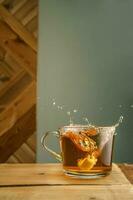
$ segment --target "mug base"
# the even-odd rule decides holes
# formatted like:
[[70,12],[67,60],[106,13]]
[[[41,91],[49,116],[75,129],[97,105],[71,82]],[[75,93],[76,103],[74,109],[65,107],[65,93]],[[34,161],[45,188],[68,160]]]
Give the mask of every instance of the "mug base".
[[104,177],[110,174],[110,172],[102,172],[92,173],[94,172],[90,173],[85,173],[70,171],[64,170],[65,175],[75,178],[82,179],[97,179],[103,177]]

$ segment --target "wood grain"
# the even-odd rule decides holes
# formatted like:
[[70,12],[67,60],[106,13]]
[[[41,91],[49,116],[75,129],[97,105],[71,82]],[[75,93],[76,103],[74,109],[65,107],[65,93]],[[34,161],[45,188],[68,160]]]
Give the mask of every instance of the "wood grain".
[[61,164],[22,164],[24,165],[18,164],[13,165],[5,164],[1,164],[0,167],[0,185],[15,185],[52,185],[81,185],[122,185],[127,185],[130,183],[129,182],[119,168],[114,163],[112,172],[110,175],[100,179],[85,180],[83,179],[75,179],[64,175]]
[[130,182],[133,184],[133,164],[131,165],[132,164],[128,164],[124,163],[126,164],[120,164],[118,165],[121,169]]
[[[22,19],[22,23],[24,26],[28,23],[35,17],[37,17],[38,12],[38,8],[36,7],[34,8]],[[37,27],[37,24],[36,25]]]
[[6,93],[13,87],[14,87],[15,84],[18,84],[16,83],[20,81],[18,80],[22,80],[22,78],[25,74],[25,71],[21,69],[21,71],[17,73],[9,79],[11,80],[9,82],[8,80],[5,84],[4,83],[0,89],[0,97],[1,97]]
[[10,156],[6,162],[7,163],[19,163],[19,160],[13,155],[11,156]]
[[[15,85],[8,90],[1,96],[0,97],[0,105],[6,104],[4,105],[10,106],[11,104],[14,105],[17,99],[20,99],[21,101],[21,97],[30,86],[31,88],[30,82],[31,84],[31,79],[28,74],[24,74],[24,76],[23,76],[19,79]],[[35,87],[34,89],[34,94],[35,92]],[[6,86],[6,83],[5,84]]]
[[[31,123],[35,122],[36,114],[33,110],[35,111],[36,95],[36,85],[35,81],[36,77],[36,70],[37,48],[37,40],[30,31],[26,28],[26,25],[34,29],[32,30],[37,32],[37,22],[33,23],[35,18],[37,19],[38,4],[38,0],[0,0],[0,115],[0,158],[0,162],[5,162],[7,158],[9,160],[7,162],[13,163],[24,162],[35,162],[35,141],[35,137],[33,137],[28,141],[29,137],[35,133],[35,128],[36,124]],[[15,110],[12,111],[13,107]]]
[[113,169],[111,174],[107,177],[93,180],[89,180],[77,179],[66,176],[63,174],[61,164],[0,164],[0,199],[5,200],[3,199],[10,200],[28,200],[61,200],[59,199],[68,200],[133,200],[133,187],[129,181],[126,178],[120,169],[117,165],[113,164]]
[[14,153],[14,155],[17,159],[17,161],[18,159],[20,163],[31,163],[35,162],[35,152],[25,143],[23,143],[21,147],[21,148],[18,149],[17,152]]
[[5,6],[0,5],[0,15],[3,19],[10,27],[10,28],[24,40],[34,51],[37,51],[37,42],[34,36],[28,31],[24,28],[22,24],[11,15],[6,9],[6,8],[3,7]]
[[[0,137],[0,163],[2,163],[6,161],[23,143],[28,139],[28,137],[32,135],[36,128],[36,110],[34,105],[33,107],[24,114],[15,124],[15,125]],[[15,172],[14,173],[15,175]]]
[[11,13],[14,14],[19,10],[20,10],[23,5],[27,2],[27,0],[23,0],[19,1],[17,0],[15,5],[13,1],[13,5],[11,9],[10,10]]
[[0,21],[0,40],[14,39],[18,36],[9,28],[11,27],[7,26],[7,24],[5,22],[1,21]]
[[10,76],[8,77],[12,77],[13,75],[13,71],[11,67],[10,69],[10,67],[5,61],[1,60],[0,61],[0,66],[1,70],[6,74]]
[[20,10],[17,10],[19,11],[15,13],[15,17],[20,21],[23,20],[26,15],[35,7],[37,7],[37,2],[38,4],[37,0],[29,0],[26,2],[27,3],[23,5]]
[[5,42],[4,40],[3,47],[5,48],[9,55],[10,55],[17,61],[19,65],[25,69],[35,80],[36,78],[36,65],[37,63],[36,58],[37,60],[36,55],[36,53],[27,45],[22,41],[20,40],[6,40]]
[[26,142],[27,145],[35,152],[36,152],[36,147],[37,149],[36,144],[36,134],[35,133],[31,136],[30,136]]
[[88,186],[83,186],[79,185],[81,186],[44,186],[38,187],[40,186],[34,187],[23,187],[1,188],[0,191],[0,199],[13,200],[63,200],[132,200],[133,198],[133,188],[131,185],[113,186],[115,185],[105,186],[107,185],[101,186],[92,186],[94,185]]

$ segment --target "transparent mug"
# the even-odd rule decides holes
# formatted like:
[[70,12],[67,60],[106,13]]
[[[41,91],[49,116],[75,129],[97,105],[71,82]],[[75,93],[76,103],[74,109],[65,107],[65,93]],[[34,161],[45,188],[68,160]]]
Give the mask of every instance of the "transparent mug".
[[[74,176],[80,178],[97,178],[103,176],[104,176],[110,173],[112,168],[112,160],[114,141],[115,134],[116,128],[118,125],[117,123],[115,126],[103,127],[97,127],[86,125],[73,125],[65,126],[61,128],[57,131],[46,132],[41,138],[41,142],[44,148],[50,153],[58,160],[63,163],[63,167],[64,173],[70,176]],[[46,140],[49,134],[52,134],[59,138],[61,153],[59,154],[49,148],[46,144]]]

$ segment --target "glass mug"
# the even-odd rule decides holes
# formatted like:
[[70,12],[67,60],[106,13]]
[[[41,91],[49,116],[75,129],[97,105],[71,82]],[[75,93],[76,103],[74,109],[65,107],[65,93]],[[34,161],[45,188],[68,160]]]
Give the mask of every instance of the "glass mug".
[[[73,176],[80,178],[97,178],[103,176],[104,176],[110,173],[112,168],[112,158],[114,142],[115,133],[116,127],[120,124],[115,124],[117,125],[106,127],[98,127],[86,125],[73,125],[65,126],[61,128],[57,131],[46,132],[41,138],[41,142],[44,148],[49,152],[58,160],[63,163],[63,167],[64,173],[68,175]],[[58,154],[49,148],[47,147],[46,143],[47,135],[52,134],[59,138],[60,144],[61,154]]]

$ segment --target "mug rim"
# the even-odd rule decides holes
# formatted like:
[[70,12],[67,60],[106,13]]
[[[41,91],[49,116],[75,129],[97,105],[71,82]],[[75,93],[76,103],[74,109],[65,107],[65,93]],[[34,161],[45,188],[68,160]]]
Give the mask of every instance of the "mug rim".
[[102,129],[107,128],[105,129],[110,128],[116,128],[115,125],[109,126],[97,126],[91,125],[93,126],[85,125],[77,124],[75,125],[66,125],[59,128],[59,130],[63,129],[64,128],[91,128],[98,129]]

